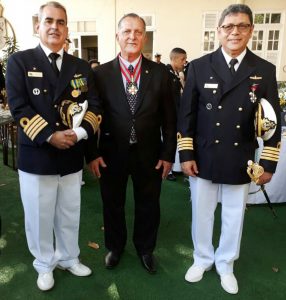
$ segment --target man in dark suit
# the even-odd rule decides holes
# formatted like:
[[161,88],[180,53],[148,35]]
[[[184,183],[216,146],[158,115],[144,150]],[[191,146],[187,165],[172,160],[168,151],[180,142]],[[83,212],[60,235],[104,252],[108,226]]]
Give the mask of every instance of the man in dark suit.
[[[255,113],[260,98],[266,98],[276,113],[278,121],[276,131],[271,138],[264,142],[264,148],[259,162],[264,168],[264,173],[260,176],[258,184],[264,184],[270,181],[278,160],[281,135],[280,134],[279,108],[275,70],[275,66],[252,53],[246,46],[253,32],[253,19],[250,7],[240,4],[230,6],[224,10],[220,19],[217,31],[221,47],[216,51],[191,62],[189,68],[188,75],[181,103],[178,124],[178,146],[183,171],[190,176],[190,184],[192,196],[192,235],[194,247],[194,263],[186,274],[185,279],[190,282],[196,282],[201,280],[205,271],[209,270],[214,263],[221,280],[221,285],[226,292],[233,294],[238,293],[238,284],[233,272],[234,261],[239,257],[239,253],[245,207],[248,196],[250,178],[246,172],[248,160],[254,160],[255,151],[257,144],[254,125]],[[215,252],[212,241],[214,214],[219,199],[222,204],[222,224],[219,245]]]
[[112,268],[118,264],[127,240],[127,232],[124,209],[128,177],[131,176],[133,183],[135,206],[135,213],[133,239],[135,247],[144,267],[151,273],[155,272],[153,252],[155,247],[160,217],[159,201],[162,178],[166,177],[172,165],[176,147],[176,120],[174,102],[171,95],[168,73],[164,65],[157,64],[144,58],[141,53],[146,37],[144,20],[135,14],[127,14],[119,22],[116,38],[121,50],[120,54],[112,61],[97,67],[94,71],[95,81],[103,107],[103,120],[98,148],[95,140],[93,147],[88,147],[91,170],[100,178],[100,185],[104,211],[105,245],[109,251],[105,259],[106,268]]
[[83,141],[97,132],[99,120],[97,113],[97,101],[92,72],[87,62],[67,54],[63,48],[68,31],[67,24],[67,16],[65,8],[59,2],[50,2],[40,7],[37,28],[40,39],[40,45],[34,49],[18,52],[12,55],[8,61],[6,80],[9,107],[18,127],[19,139],[18,162],[21,196],[25,214],[25,224],[26,234],[29,250],[35,258],[33,265],[38,273],[37,286],[43,291],[51,289],[54,284],[53,271],[56,266],[69,271],[76,276],[87,276],[91,274],[91,270],[79,262],[79,252],[78,238],[80,211],[80,191],[84,153]]

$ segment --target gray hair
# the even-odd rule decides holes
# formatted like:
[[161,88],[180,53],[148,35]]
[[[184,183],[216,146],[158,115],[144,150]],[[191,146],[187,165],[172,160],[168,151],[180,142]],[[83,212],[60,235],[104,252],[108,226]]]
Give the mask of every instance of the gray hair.
[[226,16],[234,14],[242,13],[248,15],[251,25],[253,25],[253,15],[251,10],[247,5],[241,4],[234,4],[229,6],[223,11],[219,20],[218,26],[221,26]]
[[38,15],[38,20],[39,22],[42,18],[43,11],[45,7],[49,6],[63,10],[65,14],[66,18],[66,24],[67,22],[67,12],[65,7],[60,3],[56,1],[50,1],[40,6],[39,12]]
[[119,20],[118,25],[118,29],[122,28],[121,27],[122,21],[126,18],[130,17],[131,18],[136,18],[140,20],[143,24],[144,30],[145,33],[146,31],[146,24],[144,19],[135,13],[130,13],[126,14]]

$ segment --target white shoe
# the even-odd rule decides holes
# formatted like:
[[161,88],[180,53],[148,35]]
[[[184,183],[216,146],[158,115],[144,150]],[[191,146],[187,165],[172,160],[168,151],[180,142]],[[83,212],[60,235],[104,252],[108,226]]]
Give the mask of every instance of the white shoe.
[[49,272],[45,273],[39,273],[37,281],[38,288],[43,291],[46,291],[51,289],[54,285],[54,283],[53,272]]
[[220,276],[221,280],[221,285],[225,291],[231,294],[237,294],[238,292],[238,284],[236,279],[233,273],[229,273],[231,274],[222,275]]
[[192,265],[188,270],[185,276],[185,280],[192,283],[200,281],[203,277],[203,275],[205,271],[208,271],[212,268],[210,267],[206,269],[203,267],[196,265]]
[[82,277],[87,276],[88,276],[92,273],[91,269],[84,265],[80,263],[77,263],[72,266],[68,268],[65,268],[59,265],[57,266],[58,268],[63,270],[67,270],[73,274],[73,275]]

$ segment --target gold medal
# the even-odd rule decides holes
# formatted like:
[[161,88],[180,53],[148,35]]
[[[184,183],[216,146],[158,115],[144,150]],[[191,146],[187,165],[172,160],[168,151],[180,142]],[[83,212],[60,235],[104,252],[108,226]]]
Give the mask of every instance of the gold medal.
[[73,90],[71,94],[73,96],[71,97],[77,98],[80,94],[81,92],[80,91],[75,89],[76,90]]

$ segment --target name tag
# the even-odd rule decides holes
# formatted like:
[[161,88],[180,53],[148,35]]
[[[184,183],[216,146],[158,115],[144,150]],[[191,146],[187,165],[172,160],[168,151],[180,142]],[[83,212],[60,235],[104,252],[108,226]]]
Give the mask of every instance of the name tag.
[[41,72],[35,72],[29,71],[28,73],[28,77],[43,77],[43,73]]
[[218,88],[218,84],[216,83],[217,84],[211,83],[205,83],[204,86],[204,88],[215,89],[217,89]]

